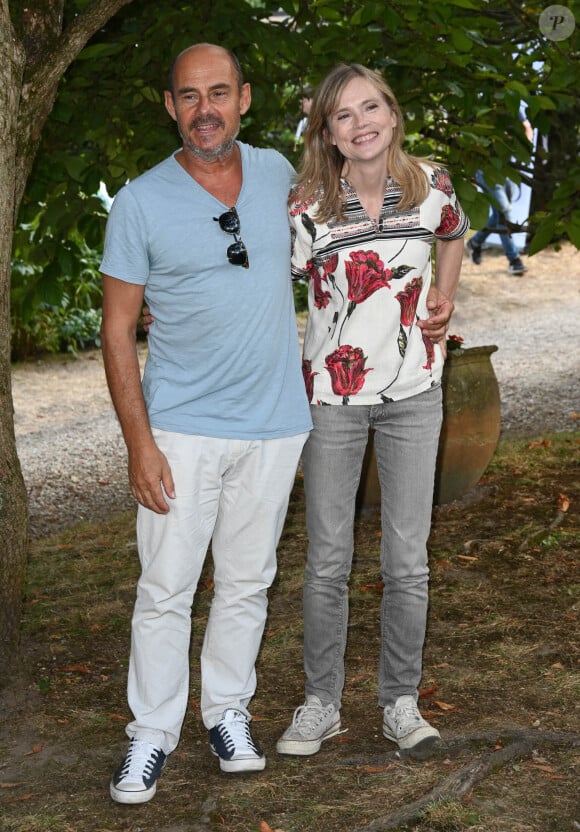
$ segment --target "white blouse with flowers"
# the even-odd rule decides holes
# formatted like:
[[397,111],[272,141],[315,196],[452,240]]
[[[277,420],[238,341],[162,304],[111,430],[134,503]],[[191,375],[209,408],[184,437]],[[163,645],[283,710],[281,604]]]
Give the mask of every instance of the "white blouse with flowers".
[[314,223],[317,202],[302,203],[296,191],[290,204],[290,219],[293,239],[292,274],[294,279],[307,278],[309,285],[309,313],[303,353],[303,372],[309,400],[315,405],[372,405],[405,398],[422,392],[441,380],[443,361],[440,348],[423,335],[416,322],[427,316],[426,299],[431,280],[431,249],[436,238],[447,240],[463,237],[468,228],[468,221],[457,199],[447,170],[423,165],[431,185],[427,198],[420,206],[403,211],[395,209],[401,194],[399,186],[390,178],[386,179],[383,205],[378,222],[369,218],[349,182],[341,180],[347,201],[343,220]]

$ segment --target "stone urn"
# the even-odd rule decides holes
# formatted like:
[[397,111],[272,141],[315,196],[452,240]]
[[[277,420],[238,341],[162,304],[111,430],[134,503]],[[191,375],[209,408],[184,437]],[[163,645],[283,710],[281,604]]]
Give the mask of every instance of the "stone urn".
[[435,484],[434,503],[439,504],[448,503],[463,496],[475,486],[485,471],[495,451],[499,439],[501,422],[499,387],[490,357],[498,348],[494,345],[450,350],[444,366],[442,381],[443,395],[443,421],[439,445]]
[[[442,375],[443,401],[443,420],[439,444],[435,481],[434,502],[441,505],[460,498],[474,488],[487,467],[496,449],[500,433],[500,403],[499,388],[490,357],[499,348],[492,345],[449,350]],[[373,432],[371,432],[364,461],[360,487],[357,496],[357,511],[380,507],[380,488],[374,451]]]

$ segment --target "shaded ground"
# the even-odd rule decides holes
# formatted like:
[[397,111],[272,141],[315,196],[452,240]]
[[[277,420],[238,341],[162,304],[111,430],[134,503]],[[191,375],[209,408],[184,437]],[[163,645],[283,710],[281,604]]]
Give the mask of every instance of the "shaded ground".
[[[108,798],[108,777],[124,752],[126,663],[136,567],[133,517],[129,515],[92,526],[81,526],[34,544],[26,599],[22,672],[0,704],[5,717],[0,733],[0,832],[254,832],[344,832],[395,828],[428,832],[569,832],[578,828],[579,701],[578,643],[580,510],[579,435],[564,434],[502,444],[476,498],[436,510],[431,541],[432,595],[421,708],[443,734],[445,744],[431,760],[402,759],[380,734],[381,713],[376,704],[376,665],[380,592],[377,558],[380,533],[375,513],[359,518],[351,594],[352,599],[343,723],[348,732],[325,744],[321,753],[309,759],[276,756],[274,745],[302,698],[301,643],[301,586],[305,547],[302,483],[298,477],[280,550],[280,571],[271,596],[270,620],[259,662],[259,691],[253,703],[256,733],[266,752],[269,764],[262,774],[231,776],[220,774],[199,718],[199,652],[211,594],[211,571],[208,563],[195,607],[190,706],[179,749],[171,756],[154,801],[143,807],[116,807]],[[395,827],[384,820],[441,786],[451,788],[451,777],[476,761],[479,773],[489,763],[488,775],[470,785],[468,770],[459,779],[469,785],[467,797],[430,808],[426,816]]]

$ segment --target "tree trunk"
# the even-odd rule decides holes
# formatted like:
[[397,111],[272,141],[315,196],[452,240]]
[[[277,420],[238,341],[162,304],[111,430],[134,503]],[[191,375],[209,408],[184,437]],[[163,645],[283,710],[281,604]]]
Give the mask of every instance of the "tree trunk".
[[0,355],[0,686],[6,683],[18,649],[23,590],[28,550],[28,523],[27,494],[17,454],[14,427],[11,378],[10,297],[11,261],[13,234],[20,203],[40,142],[42,130],[53,106],[59,81],[70,64],[92,36],[121,8],[134,0],[94,0],[75,16],[66,31],[61,31],[65,0],[30,0],[26,4],[14,2],[11,16],[8,0],[0,0]]
[[27,552],[28,527],[27,494],[17,455],[14,428],[10,355],[10,286],[11,252],[16,209],[15,196],[17,129],[20,93],[25,62],[25,51],[14,38],[9,39],[11,27],[6,11],[3,7],[0,18],[4,55],[0,65],[0,386],[0,660],[0,680],[7,678],[9,669],[17,650],[20,625],[22,595]]

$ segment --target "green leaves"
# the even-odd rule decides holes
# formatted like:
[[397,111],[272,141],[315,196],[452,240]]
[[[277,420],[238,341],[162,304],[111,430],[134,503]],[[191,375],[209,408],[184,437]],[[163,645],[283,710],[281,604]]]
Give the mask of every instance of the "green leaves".
[[[580,220],[572,205],[580,184],[577,124],[580,120],[576,94],[579,87],[578,28],[570,40],[548,45],[536,25],[539,11],[517,2],[507,6],[497,0],[449,0],[445,3],[366,0],[317,0],[308,4],[302,0],[203,0],[164,4],[151,0],[139,0],[124,7],[93,37],[63,77],[21,208],[17,250],[21,263],[47,263],[61,239],[83,238],[89,247],[98,250],[102,242],[103,210],[91,200],[104,180],[110,194],[173,151],[180,142],[162,103],[167,71],[176,53],[196,41],[218,42],[237,52],[253,91],[253,106],[243,122],[241,137],[251,144],[276,147],[296,164],[293,136],[300,115],[299,94],[304,82],[316,83],[337,61],[356,61],[379,68],[392,86],[406,115],[409,151],[431,157],[448,166],[463,205],[474,227],[484,225],[489,204],[473,185],[475,171],[482,168],[488,180],[534,178],[534,215],[530,219],[534,252],[565,235],[578,245]],[[535,166],[516,114],[523,99],[533,126],[549,137],[549,152],[538,151]],[[65,19],[72,19],[85,0],[65,0]],[[23,278],[23,269],[14,267],[14,292]]]

